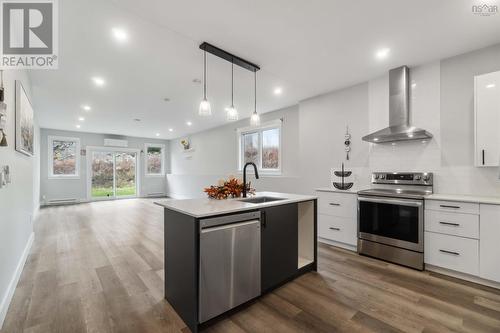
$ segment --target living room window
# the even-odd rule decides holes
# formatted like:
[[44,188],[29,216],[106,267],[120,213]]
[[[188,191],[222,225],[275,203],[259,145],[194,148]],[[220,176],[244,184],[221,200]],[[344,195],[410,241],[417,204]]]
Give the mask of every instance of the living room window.
[[146,144],[145,149],[145,154],[146,176],[162,176],[165,174],[164,165],[165,145],[161,144]]

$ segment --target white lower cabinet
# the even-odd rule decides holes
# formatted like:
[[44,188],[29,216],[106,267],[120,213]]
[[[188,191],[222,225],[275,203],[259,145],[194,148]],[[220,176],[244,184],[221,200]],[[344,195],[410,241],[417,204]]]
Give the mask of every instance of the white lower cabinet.
[[426,263],[429,264],[456,271],[473,275],[478,275],[479,271],[479,240],[429,232],[425,232],[425,240],[424,238],[425,247],[424,254]]
[[440,201],[428,200],[426,204],[425,217],[425,248],[424,255],[426,264],[448,269],[458,272],[464,273],[490,281],[500,283],[500,205]]
[[353,223],[353,219],[351,218],[339,217],[321,214],[318,214],[318,236],[322,238],[340,242],[355,246],[357,245],[357,223]]
[[481,204],[480,209],[480,265],[479,263],[480,270],[479,274],[481,278],[490,280],[500,282],[500,206],[494,205]]
[[333,244],[353,250],[357,245],[357,195],[354,193],[346,193],[326,191],[318,191],[318,237],[324,240],[333,242]]

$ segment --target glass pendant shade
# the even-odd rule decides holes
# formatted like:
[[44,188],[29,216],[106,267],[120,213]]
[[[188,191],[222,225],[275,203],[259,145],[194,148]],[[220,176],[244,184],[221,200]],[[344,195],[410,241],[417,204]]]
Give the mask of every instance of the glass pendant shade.
[[228,121],[237,121],[238,119],[239,118],[237,109],[236,109],[233,104],[232,106],[226,109],[226,117]]
[[211,111],[211,106],[209,101],[205,98],[201,101],[199,108],[199,115],[202,116],[211,116],[212,112]]
[[260,126],[260,117],[258,113],[257,112],[257,86],[256,71],[254,71],[254,111],[251,116],[250,121],[250,125],[253,126]]
[[211,116],[212,112],[211,111],[211,106],[207,98],[207,75],[206,54],[206,50],[204,53],[204,84],[203,89],[204,97],[202,101],[200,102],[199,111],[199,115],[202,116]]
[[251,127],[252,126],[259,126],[260,124],[260,117],[258,113],[256,112],[254,112],[251,117],[250,120]]

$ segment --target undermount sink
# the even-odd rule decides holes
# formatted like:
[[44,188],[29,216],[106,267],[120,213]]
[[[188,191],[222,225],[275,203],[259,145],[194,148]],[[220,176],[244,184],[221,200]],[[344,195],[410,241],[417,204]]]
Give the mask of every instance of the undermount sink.
[[261,196],[263,197],[258,197],[242,199],[238,200],[239,201],[249,203],[254,203],[254,204],[270,202],[276,201],[285,200],[285,198],[281,198],[273,197]]

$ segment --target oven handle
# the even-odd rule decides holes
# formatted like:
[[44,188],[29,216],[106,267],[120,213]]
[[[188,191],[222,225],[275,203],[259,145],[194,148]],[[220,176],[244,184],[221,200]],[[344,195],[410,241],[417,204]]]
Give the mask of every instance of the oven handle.
[[358,201],[370,202],[379,203],[384,203],[398,205],[407,206],[420,207],[424,204],[420,201],[391,199],[374,198],[362,197],[358,197]]

